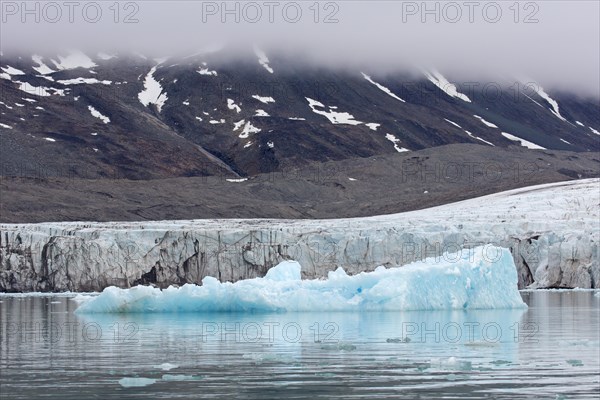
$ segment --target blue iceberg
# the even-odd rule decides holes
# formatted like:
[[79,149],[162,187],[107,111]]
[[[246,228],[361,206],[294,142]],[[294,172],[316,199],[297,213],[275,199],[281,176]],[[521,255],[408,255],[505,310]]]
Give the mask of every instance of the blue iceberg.
[[402,267],[386,268],[382,266],[371,272],[364,272],[350,276],[341,268],[328,273],[327,279],[301,280],[301,265],[293,261],[285,261],[270,269],[265,277],[222,283],[212,277],[204,277],[201,286],[190,284],[161,290],[150,286],[138,286],[130,289],[106,288],[99,296],[79,296],[78,313],[160,313],[183,312],[269,312],[304,311],[377,311],[471,309],[527,308],[517,289],[517,271],[511,255],[508,249],[487,245],[420,261]]

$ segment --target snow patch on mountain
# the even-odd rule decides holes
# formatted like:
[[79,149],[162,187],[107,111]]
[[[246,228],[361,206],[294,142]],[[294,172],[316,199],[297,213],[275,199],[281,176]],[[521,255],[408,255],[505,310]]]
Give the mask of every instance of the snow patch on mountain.
[[269,117],[270,115],[265,111],[261,109],[257,109],[255,115],[255,117]]
[[201,75],[216,76],[218,76],[218,74],[216,70],[210,70],[207,68],[200,68],[200,69],[196,71]]
[[444,92],[451,97],[460,99],[466,102],[471,102],[470,98],[464,94],[459,92],[456,86],[448,81],[442,74],[436,71],[429,72],[425,72],[426,77],[435,85]]
[[67,70],[79,68],[84,68],[89,69],[97,66],[88,56],[83,53],[79,51],[74,51],[69,54],[65,57],[59,55],[58,57],[59,61],[53,60],[52,61],[56,67],[60,70]]
[[35,67],[31,67],[41,75],[53,74],[52,73],[56,72],[56,71],[47,66],[43,61],[42,57],[38,55],[32,55],[32,60],[39,66]]
[[404,152],[411,151],[407,149],[399,146],[398,143],[401,141],[393,135],[388,133],[387,135],[386,133],[386,139],[393,143],[396,151],[402,153],[400,152]]
[[600,132],[592,127],[590,126],[589,128],[594,134],[599,135],[600,135]]
[[365,125],[370,129],[374,131],[377,131],[378,127],[382,125],[378,123],[366,123]]
[[233,99],[227,99],[227,105],[228,109],[233,110],[234,110],[238,113],[242,112],[241,111],[241,108],[237,105]]
[[26,74],[22,71],[13,67],[9,66],[5,67],[0,68],[7,74],[12,76],[15,75],[24,75]]
[[257,57],[259,62],[269,73],[273,74],[274,70],[270,67],[268,58],[264,52],[255,46],[254,51]]
[[251,122],[248,121],[245,125],[243,130],[239,137],[240,138],[244,139],[249,137],[249,135],[254,133],[258,133],[262,130],[261,129],[252,125]]
[[18,89],[26,93],[42,97],[48,97],[53,95],[64,96],[67,89],[60,89],[48,87],[39,86],[39,87],[34,86],[26,82],[21,82],[17,81],[20,85]]
[[[363,122],[354,120],[354,116],[346,112],[329,111],[329,112],[317,109],[319,108],[323,108],[327,107],[320,102],[310,98],[306,97],[307,100],[312,111],[317,114],[325,116],[332,124],[337,124],[359,125]],[[333,107],[329,107],[330,111]]]
[[95,109],[93,106],[89,105],[88,104],[88,108],[90,112],[92,115],[93,116],[99,119],[105,123],[106,124],[110,122],[110,119],[106,116],[105,116]]
[[153,75],[158,67],[154,66],[145,77],[144,86],[144,90],[139,93],[138,96],[139,101],[145,106],[148,107],[150,103],[156,105],[158,112],[161,112],[163,106],[168,99],[167,93],[162,91],[163,89],[159,82],[155,79]]
[[4,128],[5,129],[12,129],[14,128],[6,124],[0,123],[0,127]]
[[365,79],[390,96],[402,102],[406,101],[399,97],[386,87],[376,82],[369,76],[362,72],[361,73],[362,75]]
[[235,122],[234,121],[234,126],[233,130],[234,132],[238,130],[240,128],[245,124],[245,120],[243,118],[242,120]]
[[492,128],[498,129],[498,126],[486,120],[482,117],[478,115],[474,115],[474,117],[478,119],[485,125]]
[[108,85],[112,84],[112,81],[106,80],[101,81],[94,78],[86,78],[78,77],[80,78],[76,78],[67,80],[58,80],[57,82],[64,85],[88,84],[99,84]]
[[265,104],[274,103],[275,103],[275,99],[272,97],[268,97],[256,95],[252,95],[252,99],[253,98]]
[[585,126],[583,123],[579,121],[575,121],[576,124],[583,127]]
[[521,146],[531,149],[545,149],[545,148],[536,144],[508,133],[502,131],[502,135],[510,140],[520,142]]
[[491,146],[495,146],[494,144],[481,138],[477,136],[472,134],[470,131],[466,130],[464,131],[471,137],[475,139],[483,142]]
[[453,125],[457,127],[458,128],[462,129],[462,127],[458,124],[452,121],[445,118],[444,119],[444,120]]
[[566,118],[565,118],[560,114],[558,102],[551,98],[544,90],[540,85],[536,84],[535,85],[531,85],[540,97],[541,97],[547,102],[551,105],[552,109],[549,110],[555,115],[555,116],[563,121],[566,121]]

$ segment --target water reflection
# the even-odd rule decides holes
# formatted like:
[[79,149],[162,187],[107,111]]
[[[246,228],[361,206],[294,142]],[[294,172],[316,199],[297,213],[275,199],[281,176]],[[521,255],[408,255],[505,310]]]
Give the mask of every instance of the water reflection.
[[416,312],[237,314],[177,314],[75,315],[76,303],[66,298],[48,297],[0,298],[0,374],[2,393],[11,398],[31,398],[44,397],[79,398],[99,395],[110,398],[150,395],[160,398],[216,396],[240,396],[252,398],[279,397],[304,398],[319,394],[329,397],[397,397],[401,394],[435,398],[445,395],[466,398],[512,398],[519,396],[591,395],[597,392],[599,365],[598,316],[600,299],[589,292],[537,292],[522,294],[530,308],[526,310],[473,310]]

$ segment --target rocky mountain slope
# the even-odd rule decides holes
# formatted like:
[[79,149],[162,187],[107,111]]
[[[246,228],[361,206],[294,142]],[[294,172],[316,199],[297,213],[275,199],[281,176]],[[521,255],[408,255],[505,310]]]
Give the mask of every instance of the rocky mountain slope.
[[59,178],[42,174],[36,177],[0,177],[0,222],[97,221],[128,221],[211,218],[307,218],[311,219],[357,217],[396,213],[426,208],[524,186],[575,179],[600,177],[600,156],[595,152],[575,152],[527,149],[519,146],[504,148],[473,144],[454,144],[416,151],[325,162],[313,162],[306,166],[255,175],[249,178],[232,178],[228,175],[204,177],[185,177],[148,180]]
[[66,55],[45,55],[3,54],[0,63],[0,152],[3,176],[36,176],[42,173],[49,176],[87,179],[106,178],[149,179],[216,175],[247,176],[305,166],[315,161],[322,162],[414,151],[448,144],[467,143],[498,147],[520,146],[580,152],[594,152],[600,149],[600,118],[597,99],[580,98],[570,93],[549,93],[537,84],[506,79],[490,82],[450,82],[453,78],[432,70],[410,73],[382,74],[370,71],[327,69],[250,49],[235,55],[223,55],[224,50],[164,59],[152,59],[139,55],[88,55],[78,52]]

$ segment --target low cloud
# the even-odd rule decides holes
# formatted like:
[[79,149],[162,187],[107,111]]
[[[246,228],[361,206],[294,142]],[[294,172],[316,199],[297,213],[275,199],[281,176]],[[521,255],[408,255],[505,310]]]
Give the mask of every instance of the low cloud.
[[1,1],[2,20],[0,45],[3,51],[50,52],[73,48],[91,51],[136,51],[159,56],[193,52],[217,44],[242,45],[258,44],[269,54],[285,52],[291,57],[327,66],[354,69],[363,68],[384,73],[424,67],[434,67],[458,79],[469,80],[527,76],[541,83],[544,87],[571,91],[587,95],[600,96],[600,3],[592,1],[538,1],[520,2],[496,1],[417,2],[405,1],[311,1],[203,2],[137,1],[116,3],[105,1],[37,2]]

